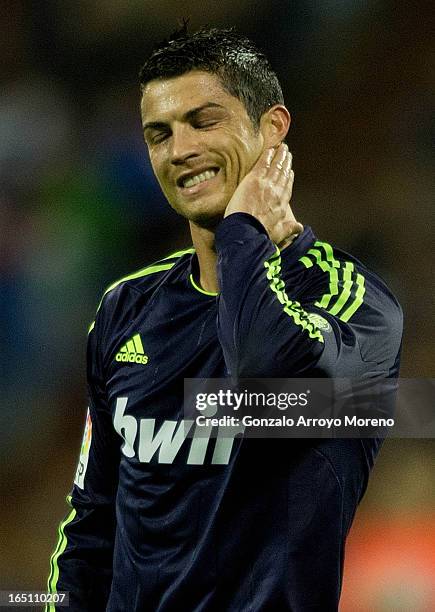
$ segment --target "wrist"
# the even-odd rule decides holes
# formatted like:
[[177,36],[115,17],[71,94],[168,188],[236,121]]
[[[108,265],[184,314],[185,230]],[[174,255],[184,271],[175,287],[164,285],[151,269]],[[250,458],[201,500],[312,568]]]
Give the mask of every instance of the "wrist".
[[281,251],[288,247],[289,246],[296,240],[303,231],[304,230],[304,226],[300,223],[301,229],[294,232],[289,236],[283,240],[278,244],[277,245],[280,250]]

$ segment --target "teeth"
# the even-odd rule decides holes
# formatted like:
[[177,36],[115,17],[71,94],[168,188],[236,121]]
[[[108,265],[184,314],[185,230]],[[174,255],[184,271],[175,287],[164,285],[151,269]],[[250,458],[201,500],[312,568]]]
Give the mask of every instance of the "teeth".
[[183,183],[183,186],[186,188],[192,187],[200,183],[210,179],[216,176],[217,172],[214,170],[207,170],[207,171],[186,179]]

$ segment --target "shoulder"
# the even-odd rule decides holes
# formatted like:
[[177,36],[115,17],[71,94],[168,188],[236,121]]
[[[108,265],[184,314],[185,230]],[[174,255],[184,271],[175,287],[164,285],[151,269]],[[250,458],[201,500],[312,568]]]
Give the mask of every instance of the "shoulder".
[[115,313],[121,311],[126,312],[137,301],[138,297],[145,295],[161,284],[167,281],[170,275],[181,266],[183,268],[194,252],[194,248],[186,248],[186,249],[175,252],[119,279],[110,284],[105,290],[97,308],[96,317],[89,327],[89,333],[93,330],[98,319]]
[[299,259],[299,263],[305,271],[303,279],[305,298],[314,305],[319,312],[333,318],[341,327],[357,337],[363,359],[380,363],[388,354],[392,358],[396,356],[400,350],[403,326],[403,314],[399,302],[384,280],[376,273],[369,269],[360,261],[348,253],[324,241],[316,240]]
[[376,309],[383,309],[401,314],[401,309],[398,301],[383,279],[377,274],[369,269],[360,261],[353,256],[325,241],[315,240],[312,245],[298,258],[298,263],[305,273],[306,293],[310,294],[310,288],[314,292],[313,296],[319,302],[319,306],[344,322],[350,322],[362,307],[372,306]]

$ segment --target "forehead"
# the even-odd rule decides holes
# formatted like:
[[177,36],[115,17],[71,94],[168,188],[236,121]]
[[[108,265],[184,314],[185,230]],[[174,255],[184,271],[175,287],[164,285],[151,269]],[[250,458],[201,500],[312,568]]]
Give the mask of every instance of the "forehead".
[[223,87],[219,79],[216,75],[201,71],[192,71],[183,75],[167,79],[156,79],[147,84],[142,95],[141,110],[143,120],[150,121],[163,121],[182,116],[190,110],[204,105],[211,102],[220,104],[231,112],[244,112],[244,107],[239,99],[229,94]]

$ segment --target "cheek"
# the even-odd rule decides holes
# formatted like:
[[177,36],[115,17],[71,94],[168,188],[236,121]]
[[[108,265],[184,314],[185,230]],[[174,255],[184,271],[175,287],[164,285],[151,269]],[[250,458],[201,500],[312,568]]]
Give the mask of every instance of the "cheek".
[[237,182],[240,182],[246,174],[250,171],[257,160],[261,151],[258,143],[254,141],[251,134],[246,132],[241,134],[238,138],[233,150],[232,161],[234,167],[237,171]]
[[167,182],[165,179],[165,168],[164,163],[160,160],[159,156],[149,154],[150,159],[151,167],[155,176],[163,191],[166,192],[167,190]]

